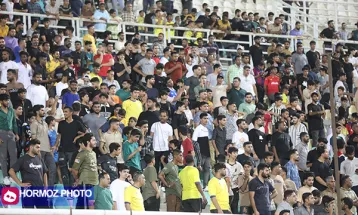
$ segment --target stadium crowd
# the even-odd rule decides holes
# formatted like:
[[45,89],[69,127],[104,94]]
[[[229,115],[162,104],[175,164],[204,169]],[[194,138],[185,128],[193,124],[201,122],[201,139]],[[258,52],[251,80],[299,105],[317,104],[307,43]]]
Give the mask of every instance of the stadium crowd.
[[[183,12],[179,16],[171,1],[145,1],[144,9],[134,15],[132,2],[114,1],[110,2],[73,0],[27,1],[2,0],[1,10],[49,15],[47,19],[32,18],[24,35],[24,19],[15,15],[0,15],[0,161],[4,186],[16,183],[26,190],[62,184],[66,187],[76,187],[95,190],[93,199],[81,198],[77,199],[77,208],[113,210],[160,211],[161,193],[165,192],[167,211],[199,212],[209,204],[211,213],[270,215],[332,215],[341,210],[347,215],[356,214],[358,203],[358,123],[358,96],[355,92],[358,85],[358,57],[354,46],[348,47],[348,52],[344,52],[344,44],[337,44],[330,53],[317,52],[315,40],[310,43],[310,50],[304,50],[301,42],[294,44],[295,49],[291,50],[291,41],[254,36],[254,45],[239,46],[231,64],[224,74],[219,59],[224,54],[219,48],[231,48],[229,43],[215,43],[216,39],[248,41],[249,37],[229,34],[232,30],[261,33],[303,35],[298,21],[292,30],[284,21],[285,16],[269,13],[267,19],[255,13],[237,11],[231,20],[225,11],[220,17],[216,6],[212,12],[206,3],[200,12],[192,7],[192,0],[183,0]],[[161,28],[153,28],[126,26],[126,32],[134,32],[126,36],[117,25],[109,23],[82,23],[89,29],[81,38],[74,34],[75,29],[63,17],[79,17],[98,20],[188,27],[188,30],[174,30],[170,34],[186,37],[171,44],[166,42]],[[52,202],[42,198],[28,198],[22,202],[24,208],[53,208]],[[333,21],[328,21],[328,27],[321,32],[321,37],[330,38],[342,37],[342,31],[336,32]],[[332,131],[330,113],[330,86],[334,88],[336,130]],[[337,132],[338,166],[334,167],[332,132]],[[222,33],[207,35],[195,29],[220,29]],[[154,33],[156,38],[147,42],[140,35],[144,32]],[[332,56],[332,77],[327,74],[328,54]],[[272,43],[267,49],[268,56],[263,54],[264,47],[259,43],[267,40]],[[336,180],[332,174],[335,168],[339,169],[341,177]],[[55,25],[66,26],[65,31],[54,29]],[[335,188],[335,180],[341,181],[341,188]],[[341,196],[337,196],[336,189],[340,189]],[[324,47],[333,47],[328,41]],[[334,86],[328,84],[331,77]]]

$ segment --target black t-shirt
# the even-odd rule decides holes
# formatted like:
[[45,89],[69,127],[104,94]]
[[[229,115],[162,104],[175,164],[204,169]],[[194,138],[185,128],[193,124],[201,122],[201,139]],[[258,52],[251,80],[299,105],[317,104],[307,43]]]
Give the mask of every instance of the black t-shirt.
[[102,170],[109,174],[111,182],[118,178],[117,161],[117,159],[112,157],[108,154],[101,156],[97,159],[98,166],[101,166]]
[[126,70],[121,76],[119,76],[116,74],[124,70],[125,69],[124,65],[117,62],[118,63],[115,63],[113,67],[115,72],[115,77],[114,75],[115,80],[117,80],[120,84],[125,80],[130,80],[130,77]]
[[[309,81],[308,77],[300,76],[299,75],[297,82],[298,80],[297,86],[301,86],[301,89],[303,93],[303,90],[307,88],[308,84],[308,79]],[[302,94],[301,96],[303,96]]]
[[289,152],[292,147],[292,142],[290,137],[291,136],[286,133],[276,131],[278,132],[273,133],[272,138],[272,146],[275,146],[277,154],[280,159],[284,159],[289,160]]
[[171,123],[173,129],[177,129],[181,126],[185,126],[188,123],[185,113],[180,114],[174,113],[172,121],[172,125]]
[[[354,140],[353,142],[354,138],[358,137],[358,134],[353,133],[349,138],[347,144],[355,147],[355,151],[358,152],[358,142],[354,142]],[[355,157],[358,158],[358,153],[355,153]]]
[[258,157],[258,158],[263,159],[266,149],[267,141],[266,134],[259,130],[254,128],[255,129],[252,129],[248,132],[249,140],[250,141],[252,142],[253,146],[254,149]]
[[87,105],[81,104],[81,109],[79,115],[81,117],[85,116],[86,114],[90,113],[90,109]]
[[[281,89],[284,85],[288,85],[292,86],[296,80],[295,76],[291,75],[286,75],[286,74],[282,76],[281,81]],[[293,96],[298,94],[297,89],[296,87],[292,87],[294,88],[290,88],[289,92],[290,96]]]
[[253,63],[254,67],[258,66],[262,61],[263,57],[263,53],[261,47],[256,47],[258,46],[254,45],[250,47],[249,52],[252,57],[253,61]]
[[339,74],[341,73],[342,65],[340,61],[338,60],[332,59],[332,75],[334,79],[339,79]]
[[158,89],[153,87],[152,88],[148,88],[147,90],[147,94],[148,98],[152,98],[157,99],[159,95]]
[[319,53],[317,51],[313,51],[309,50],[306,54],[308,62],[311,68],[311,69],[315,69],[316,67],[317,57],[318,59]]
[[259,213],[269,212],[271,203],[270,197],[270,193],[274,191],[274,187],[272,185],[268,180],[264,180],[263,184],[258,177],[256,177],[250,181],[248,185],[249,187],[249,191],[251,192],[255,192],[254,197],[254,201],[256,202],[256,206]]
[[[310,126],[309,127],[309,131],[312,131],[321,130],[324,128],[323,125],[323,120],[321,116],[322,115],[314,115],[312,116],[308,115],[308,122]],[[315,104],[311,103],[310,105],[309,103],[307,107],[308,113],[312,111],[312,112],[316,112],[323,111],[323,107],[319,104]]]
[[306,165],[307,164],[312,164],[318,160],[318,157],[316,148],[308,152],[307,159]]
[[[324,162],[323,163],[318,160],[317,161],[313,163],[311,170],[314,173],[315,177],[319,176],[323,180],[329,176],[333,175],[332,174],[332,171],[328,164]],[[316,179],[313,186],[317,188],[318,190],[323,191],[328,187],[321,185],[323,184],[318,183]]]
[[55,29],[50,28],[46,29],[47,28],[41,28],[40,31],[40,36],[44,36],[46,37],[46,41],[50,43],[51,45],[54,38],[55,38],[56,34],[54,30]]
[[[321,33],[321,35],[325,36],[324,37],[329,39],[333,39],[334,34],[334,30],[329,28],[325,28]],[[330,42],[324,42],[324,44],[329,45],[333,44]]]
[[69,124],[66,120],[62,120],[64,121],[59,122],[58,128],[58,132],[61,136],[59,151],[64,152],[73,152],[78,150],[78,149],[74,142],[75,137],[79,136],[78,132],[85,132],[85,129],[78,120],[74,120],[70,123]]
[[11,168],[13,168],[15,172],[19,172],[20,171],[23,184],[24,183],[30,183],[32,187],[40,187],[44,186],[44,184],[43,175],[48,171],[46,166],[42,159],[38,156],[32,157],[30,155],[26,154],[25,155],[19,158],[16,162]]
[[343,67],[346,74],[347,79],[346,82],[351,83],[353,82],[353,72],[354,68],[351,62],[350,64],[349,62],[347,63],[343,63]]
[[243,153],[243,154],[238,155],[237,157],[237,161],[243,166],[245,161],[249,160],[250,161],[252,162],[252,166],[254,169],[254,158],[252,156],[248,156]]
[[37,57],[40,52],[41,52],[40,49],[29,46],[31,47],[27,48],[27,50],[29,54],[29,56],[33,57]]
[[151,130],[151,126],[156,122],[159,122],[159,112],[157,111],[145,111],[141,113],[138,118],[138,122],[142,121],[143,120],[147,120],[148,122],[148,128],[149,132]]

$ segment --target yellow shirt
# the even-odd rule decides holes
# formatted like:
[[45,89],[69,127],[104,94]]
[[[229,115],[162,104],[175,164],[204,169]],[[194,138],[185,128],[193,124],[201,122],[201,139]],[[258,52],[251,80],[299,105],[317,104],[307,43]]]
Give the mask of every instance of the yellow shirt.
[[83,38],[83,45],[85,45],[85,41],[91,41],[92,43],[92,50],[94,55],[98,54],[97,53],[96,41],[94,37],[91,35],[90,34],[86,34]]
[[0,37],[6,37],[8,35],[9,29],[9,27],[10,26],[6,25],[3,27],[0,26]]
[[[209,181],[208,186],[208,187],[210,198],[215,197],[218,203],[222,210],[230,210],[229,197],[228,188],[225,180],[223,179],[225,178],[219,179],[215,177],[214,177]],[[210,206],[210,210],[215,210],[216,208],[212,202],[211,200]]]
[[60,66],[60,61],[58,60],[57,62],[53,60],[53,58],[50,54],[50,60],[51,61],[47,62],[46,67],[47,72],[49,73],[54,72],[57,67]]
[[282,103],[285,105],[289,105],[289,103],[288,96],[286,94],[282,93]]
[[200,178],[198,169],[192,166],[186,166],[179,174],[179,178],[183,188],[182,191],[182,200],[193,199],[197,199],[201,198],[201,195],[199,191],[197,190],[196,183],[200,183]]
[[124,192],[124,201],[125,203],[129,203],[132,211],[145,211],[144,207],[144,203],[142,195],[139,188],[137,188],[133,186],[130,186],[126,188]]
[[[134,118],[138,119],[140,114],[143,110],[142,103],[138,100],[137,99],[134,103],[132,100],[128,99],[122,103],[122,107],[126,112],[126,118],[125,116],[126,122],[129,122],[129,118],[132,117],[136,117]],[[127,124],[124,125],[127,126]]]
[[[173,21],[169,22],[167,20],[166,25],[166,26],[170,26],[173,27],[174,26],[174,22]],[[175,30],[170,30],[170,36],[175,36]],[[166,31],[167,39],[168,37],[168,31]]]
[[[137,16],[137,23],[142,24],[144,24],[144,17],[139,16],[138,18]],[[144,31],[145,29],[145,27],[138,27],[138,31]]]
[[[154,33],[157,37],[159,34],[159,33],[163,33],[163,29],[161,28],[156,28],[154,29]],[[155,22],[159,24],[156,25],[163,25],[164,24],[164,20],[163,19],[160,21],[156,18],[155,17]]]
[[95,78],[93,77],[97,77],[99,80],[101,85],[102,81],[102,77],[101,77],[97,74],[91,72],[89,75],[90,79]]

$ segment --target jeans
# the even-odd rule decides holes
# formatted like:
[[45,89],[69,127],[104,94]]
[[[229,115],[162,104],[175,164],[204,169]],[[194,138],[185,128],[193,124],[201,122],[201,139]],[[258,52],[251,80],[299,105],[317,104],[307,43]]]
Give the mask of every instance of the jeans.
[[[218,212],[218,210],[217,209],[214,209],[210,210],[210,213],[214,213],[217,214]],[[233,214],[228,210],[223,210],[223,213],[226,214]],[[261,214],[260,213],[260,215],[261,215]]]
[[322,137],[322,138],[325,137],[324,129],[320,129],[322,130],[315,130],[310,132],[310,133],[312,140],[312,147],[316,147],[319,138]]
[[148,8],[152,7],[154,4],[154,0],[143,0],[143,10],[146,14],[148,9]]
[[72,175],[69,171],[70,165],[69,167],[69,163],[72,158],[74,152],[59,152],[59,159],[58,164],[60,168],[61,175],[64,186],[72,186],[74,182],[74,179]]
[[202,155],[202,159],[201,163],[202,171],[203,183],[204,189],[208,184],[208,182],[210,178],[211,165],[210,161],[211,163],[211,158],[204,155]]
[[[8,176],[8,172],[11,167],[16,163],[17,159],[17,146],[15,140],[15,134],[11,131],[0,130],[0,139],[4,142],[0,143],[0,160],[1,168],[3,176],[4,177]],[[8,161],[8,155],[9,157],[9,164]]]
[[48,186],[54,186],[56,178],[57,170],[53,155],[49,152],[41,151],[41,157],[46,166],[47,166],[48,170]]
[[160,198],[158,199],[157,200],[156,196],[151,196],[153,197],[149,197],[146,201],[145,199],[144,204],[145,211],[159,211],[160,207]]

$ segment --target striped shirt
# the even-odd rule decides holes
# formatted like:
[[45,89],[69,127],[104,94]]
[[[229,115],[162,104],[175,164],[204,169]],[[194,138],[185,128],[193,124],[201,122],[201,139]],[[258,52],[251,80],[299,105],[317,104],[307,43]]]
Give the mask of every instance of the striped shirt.
[[294,125],[290,126],[288,132],[291,138],[292,143],[294,148],[299,144],[301,140],[300,139],[300,134],[303,132],[307,132],[307,128],[303,123],[299,123],[299,125]]
[[[267,110],[273,112],[274,114],[272,116],[272,122],[274,126],[276,122],[278,122],[281,116],[281,113],[282,109],[285,109],[285,105],[282,105],[278,107],[275,104],[274,102],[271,107]],[[276,114],[279,116],[274,115]]]

